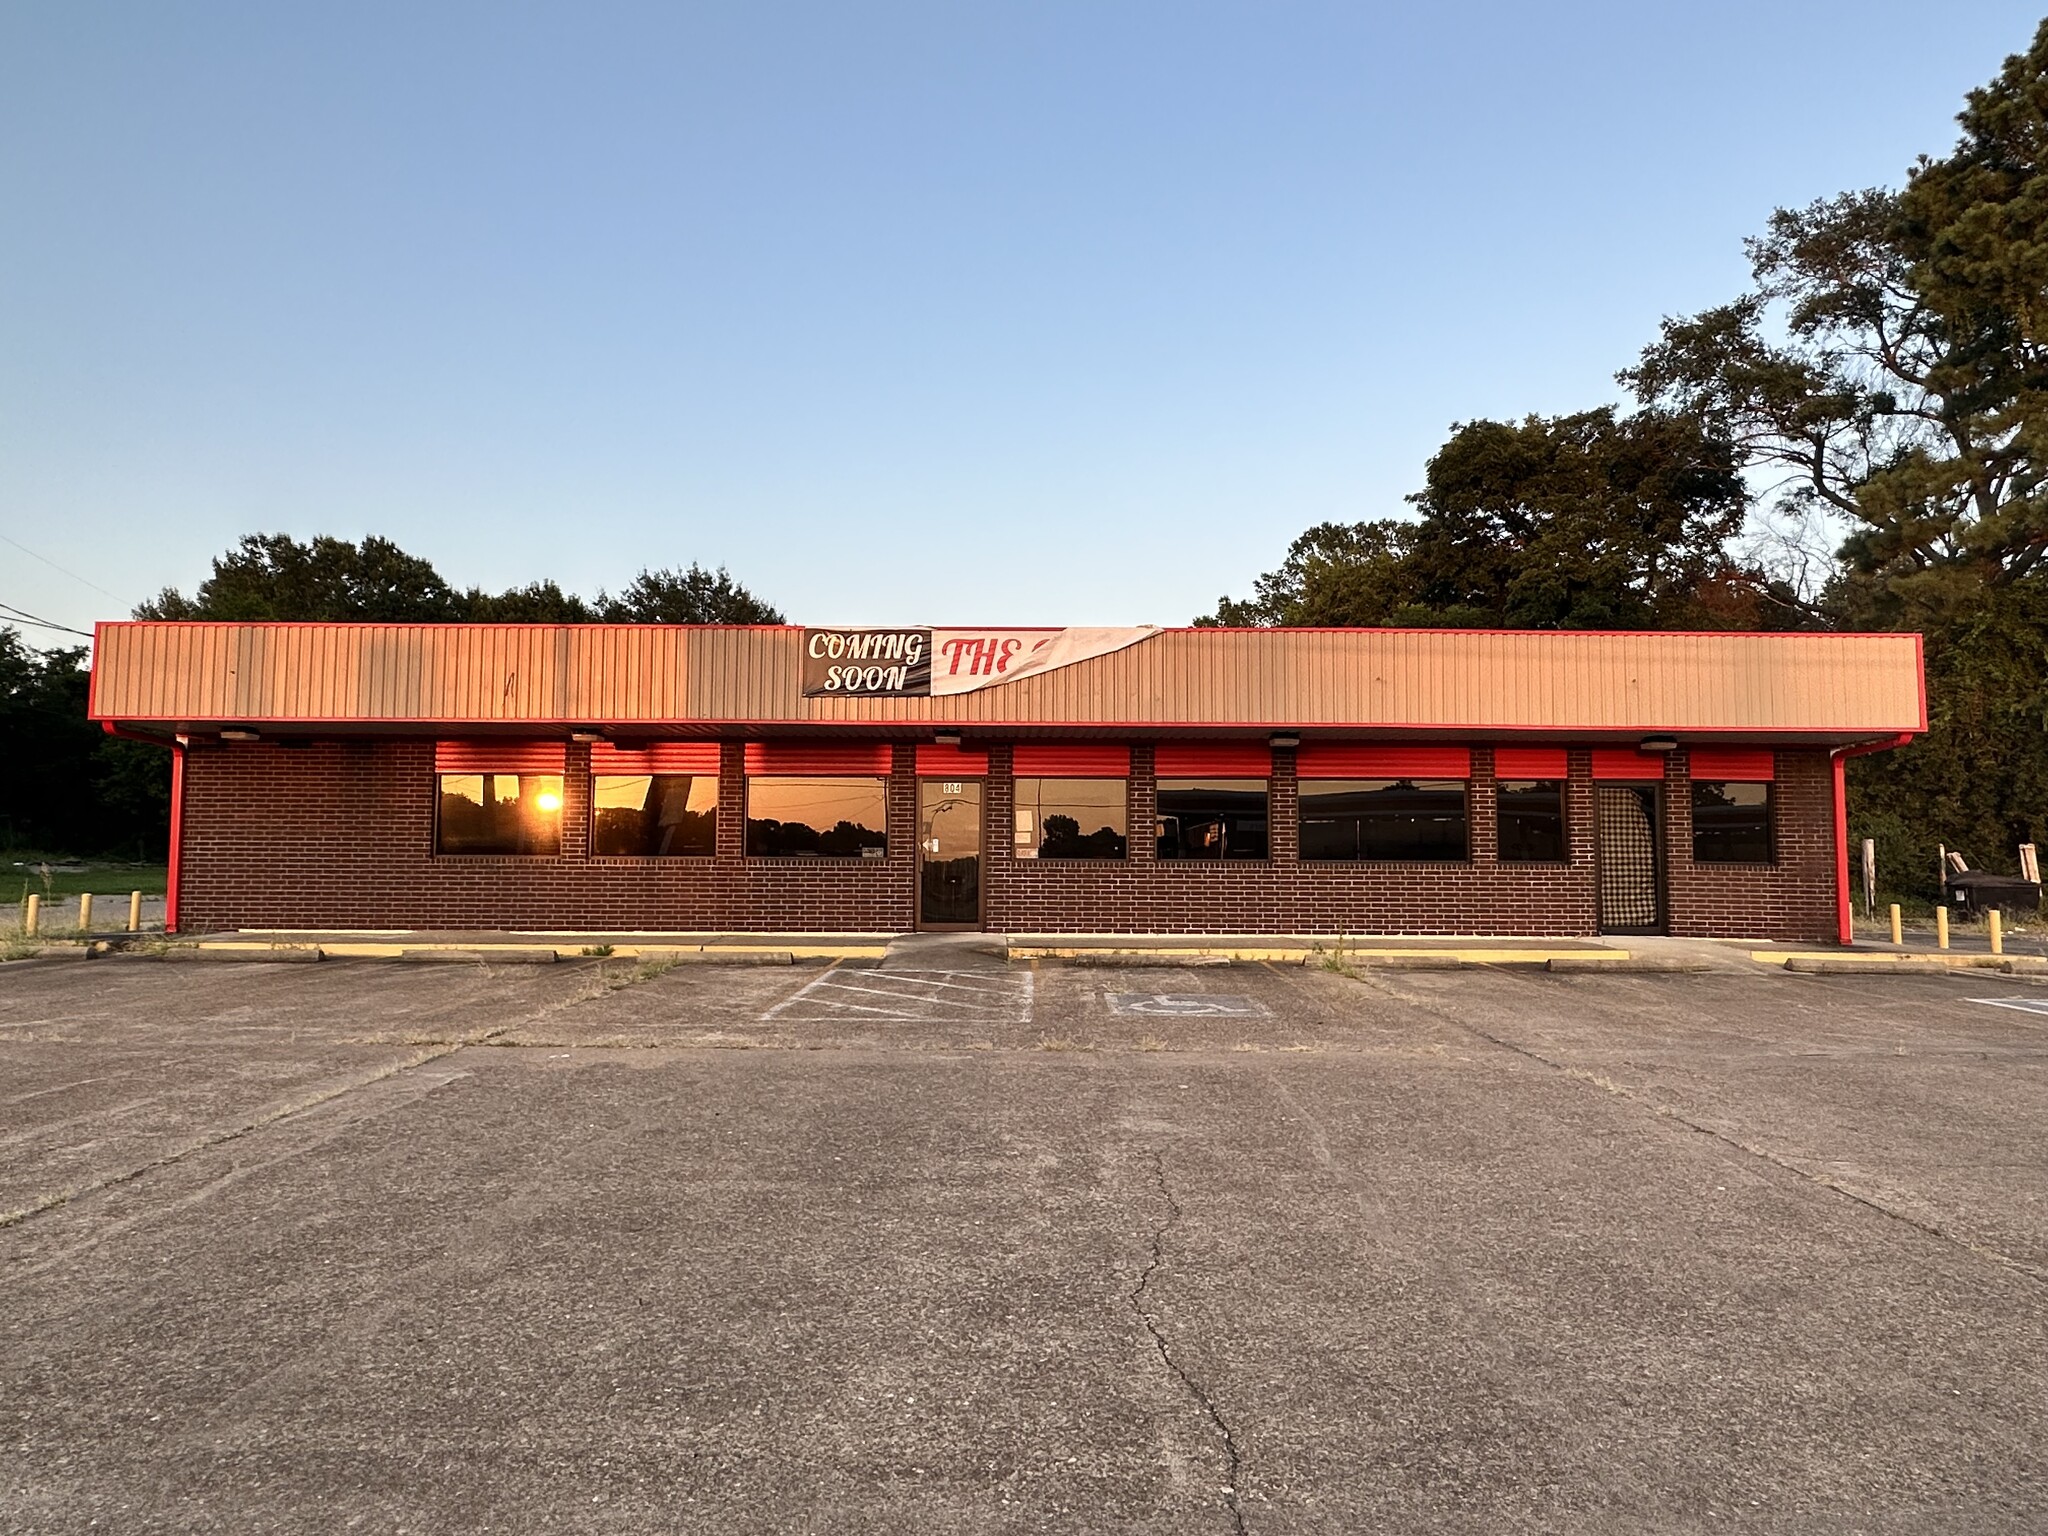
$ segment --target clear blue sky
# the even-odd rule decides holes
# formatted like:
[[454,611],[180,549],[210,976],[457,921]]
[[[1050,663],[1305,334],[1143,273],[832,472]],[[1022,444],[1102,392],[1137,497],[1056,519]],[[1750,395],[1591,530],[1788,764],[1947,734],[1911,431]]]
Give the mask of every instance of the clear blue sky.
[[799,621],[1183,623],[1276,562],[1304,526],[1397,513],[1453,421],[1597,405],[1661,317],[1731,297],[1746,277],[1740,245],[1774,206],[1900,178],[1915,153],[1947,148],[1962,95],[2028,42],[2037,13],[1989,0],[1672,4],[1072,3],[370,3],[0,0],[0,530],[95,587],[0,543],[0,599],[85,629],[172,583],[189,591],[242,532],[387,534],[461,583],[621,587],[642,565],[720,564]]

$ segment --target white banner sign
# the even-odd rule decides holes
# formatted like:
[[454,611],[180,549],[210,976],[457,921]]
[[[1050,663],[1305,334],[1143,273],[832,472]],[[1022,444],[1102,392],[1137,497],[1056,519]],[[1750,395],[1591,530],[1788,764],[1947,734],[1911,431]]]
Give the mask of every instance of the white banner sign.
[[931,693],[935,695],[961,694],[1039,674],[1121,650],[1157,632],[1154,626],[1110,628],[1069,628],[1053,630],[933,630]]
[[855,696],[917,696],[962,694],[1035,675],[1120,650],[1158,632],[1154,626],[1117,628],[1017,629],[808,629],[803,632],[803,691],[806,697]]

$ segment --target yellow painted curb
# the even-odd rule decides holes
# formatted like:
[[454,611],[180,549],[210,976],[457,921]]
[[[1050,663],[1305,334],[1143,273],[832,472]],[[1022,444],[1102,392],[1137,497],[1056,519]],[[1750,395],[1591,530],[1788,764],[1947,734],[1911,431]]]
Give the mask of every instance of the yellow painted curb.
[[1298,948],[1239,948],[1231,947],[1121,948],[1105,946],[1019,946],[1009,949],[1012,959],[1081,959],[1109,955],[1136,958],[1224,958],[1238,961],[1307,964],[1322,959],[1358,960],[1424,958],[1436,958],[1472,964],[1543,964],[1552,959],[1627,961],[1632,958],[1630,952],[1610,949],[1400,948],[1379,947],[1321,951]]
[[[697,945],[613,945],[610,956],[586,956],[583,946],[553,946],[558,957],[564,960],[597,958],[657,958],[665,954],[710,952],[715,954],[788,953],[798,959],[835,959],[882,958],[887,946]],[[405,950],[457,951],[487,955],[495,951],[532,952],[539,945],[447,942],[405,944],[372,942],[328,941],[317,946],[330,957],[396,958]],[[198,947],[214,950],[267,952],[281,948],[309,947],[246,941],[201,941]]]

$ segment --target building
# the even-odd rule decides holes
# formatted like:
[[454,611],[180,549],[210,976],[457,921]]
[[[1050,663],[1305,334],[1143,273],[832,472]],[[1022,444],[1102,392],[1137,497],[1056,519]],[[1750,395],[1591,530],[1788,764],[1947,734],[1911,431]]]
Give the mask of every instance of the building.
[[1331,630],[827,630],[780,627],[132,623],[99,626],[91,712],[109,730],[174,748],[171,923],[185,932],[237,927],[865,931],[977,926],[999,931],[1569,935],[1619,931],[1831,941],[1849,934],[1843,758],[1905,742],[1927,724],[1918,636]]

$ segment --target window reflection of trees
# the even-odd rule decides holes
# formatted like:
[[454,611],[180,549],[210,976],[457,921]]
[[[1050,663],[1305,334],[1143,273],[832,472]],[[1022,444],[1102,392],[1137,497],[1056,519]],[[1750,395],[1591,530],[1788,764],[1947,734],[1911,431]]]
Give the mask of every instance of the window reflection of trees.
[[633,857],[709,857],[715,853],[718,781],[715,774],[603,776],[593,778],[593,814],[592,853],[598,856]]
[[1161,779],[1157,787],[1157,856],[1162,859],[1264,859],[1268,852],[1268,798],[1265,780],[1229,780]]
[[1692,788],[1694,860],[1708,862],[1768,864],[1773,861],[1772,834],[1772,785],[1766,782],[1693,781]]
[[746,852],[751,856],[882,857],[887,851],[886,779],[874,778],[755,777],[747,782]]
[[1300,857],[1306,860],[1361,860],[1419,862],[1458,862],[1468,858],[1468,828],[1466,786],[1462,780],[1305,780],[1300,785]]
[[1497,828],[1498,858],[1504,862],[1565,862],[1566,845],[1562,782],[1554,780],[1501,781],[1497,787]]
[[1114,860],[1127,857],[1127,787],[1124,779],[1074,779],[1022,778],[1015,780],[1017,827],[1014,849],[1017,858]]
[[558,855],[560,850],[560,814],[563,781],[561,775],[453,774],[439,776],[439,809],[436,846],[439,853],[465,855]]

